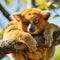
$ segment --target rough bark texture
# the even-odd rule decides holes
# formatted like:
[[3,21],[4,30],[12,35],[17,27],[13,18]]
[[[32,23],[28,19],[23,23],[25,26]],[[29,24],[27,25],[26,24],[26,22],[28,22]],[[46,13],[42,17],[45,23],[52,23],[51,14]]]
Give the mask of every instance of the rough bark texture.
[[0,41],[0,56],[3,55],[10,53],[16,53],[21,50],[24,50],[24,48],[27,49],[25,47],[27,46],[22,43],[16,40],[11,41],[13,40],[8,41],[10,40],[5,41],[1,40],[3,41]]
[[[10,53],[16,53],[23,50],[28,50],[27,46],[24,44],[16,40],[7,40],[7,41],[0,40],[0,56]],[[35,39],[39,39],[37,40],[38,44],[40,44],[40,46],[37,46],[37,47],[41,47],[42,48],[45,47],[45,48],[50,47],[48,45],[43,44],[45,42],[41,39],[41,37],[38,36],[38,37],[34,36],[35,37]],[[52,42],[52,46],[54,46],[60,44],[60,36],[56,38],[56,40],[54,42]],[[39,41],[40,40],[40,41]],[[38,41],[39,41],[39,42]],[[40,42],[40,43],[39,43]]]

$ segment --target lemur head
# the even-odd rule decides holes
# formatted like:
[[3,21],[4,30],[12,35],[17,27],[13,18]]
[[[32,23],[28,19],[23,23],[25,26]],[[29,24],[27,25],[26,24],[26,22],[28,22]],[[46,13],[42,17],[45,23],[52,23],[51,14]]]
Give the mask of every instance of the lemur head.
[[44,29],[45,26],[48,22],[47,21],[50,15],[50,11],[43,11],[37,8],[29,8],[31,9],[27,9],[22,12],[18,12],[11,15],[11,18],[14,20],[16,20],[21,23],[19,24],[23,27],[21,27],[23,31],[27,32],[31,34],[37,34],[41,33]]

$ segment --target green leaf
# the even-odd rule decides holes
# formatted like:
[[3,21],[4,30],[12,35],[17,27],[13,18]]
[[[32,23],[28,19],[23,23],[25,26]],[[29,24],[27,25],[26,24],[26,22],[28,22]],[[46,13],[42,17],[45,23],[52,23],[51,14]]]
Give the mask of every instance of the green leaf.
[[3,36],[5,29],[2,29],[0,32],[0,39],[4,38],[3,37]]
[[44,10],[49,10],[49,7],[45,4],[41,4],[43,5],[38,6],[39,9]]
[[51,19],[54,19],[60,16],[56,15],[55,15],[51,17],[53,18]]
[[39,5],[45,4],[47,1],[48,0],[36,0],[36,3]]
[[12,1],[13,0],[5,0],[7,6],[8,4],[8,6],[11,5]]

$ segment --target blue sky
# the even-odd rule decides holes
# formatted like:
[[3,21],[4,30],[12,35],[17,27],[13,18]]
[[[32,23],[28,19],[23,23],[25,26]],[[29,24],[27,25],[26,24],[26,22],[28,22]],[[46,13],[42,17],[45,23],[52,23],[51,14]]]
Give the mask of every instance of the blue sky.
[[[56,15],[56,14],[52,9],[51,12],[51,16],[48,21],[50,23],[52,23],[58,25],[60,28],[60,16],[56,18],[54,19],[52,19],[52,16]],[[60,15],[60,8],[54,10],[58,13],[57,14],[59,14]]]
[[[10,14],[14,13],[18,6],[18,4],[20,8],[19,11],[23,11],[26,7],[26,5],[22,5],[21,2],[19,5],[18,2],[19,1],[15,0],[16,1],[12,0],[14,1],[10,6],[6,6],[6,2],[5,4],[4,0],[0,0],[1,3],[4,7]],[[5,27],[8,23],[7,17],[6,19],[0,11],[0,18],[1,16],[0,21],[0,29]],[[53,23],[59,26],[60,28],[60,17],[58,17],[54,19],[53,19],[50,17],[48,21],[49,23]],[[54,10],[60,15],[60,8]],[[52,9],[51,12],[51,16],[56,15],[56,14]]]

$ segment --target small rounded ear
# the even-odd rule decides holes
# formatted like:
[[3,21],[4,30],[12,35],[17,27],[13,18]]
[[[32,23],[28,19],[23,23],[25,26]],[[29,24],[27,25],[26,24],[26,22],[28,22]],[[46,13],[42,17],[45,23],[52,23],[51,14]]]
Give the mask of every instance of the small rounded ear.
[[15,12],[17,13],[14,13],[11,15],[10,16],[11,19],[14,20],[20,21],[22,18],[22,16],[20,12]]
[[48,21],[48,19],[50,16],[50,11],[42,11],[41,13],[46,21],[47,19]]

